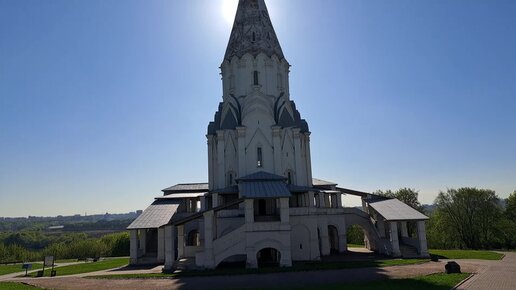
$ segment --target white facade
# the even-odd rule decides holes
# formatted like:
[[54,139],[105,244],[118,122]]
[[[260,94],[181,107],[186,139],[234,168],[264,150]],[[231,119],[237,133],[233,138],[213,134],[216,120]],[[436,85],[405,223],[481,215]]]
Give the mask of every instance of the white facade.
[[[384,218],[381,206],[372,206],[371,195],[340,188],[335,184],[312,178],[310,147],[310,134],[307,122],[301,118],[289,91],[289,64],[283,54],[263,0],[240,0],[227,51],[221,66],[223,97],[213,121],[208,125],[208,184],[182,184],[164,190],[165,195],[157,199],[144,213],[145,217],[131,224],[131,264],[140,264],[154,261],[164,263],[166,269],[190,267],[214,268],[224,262],[241,262],[251,269],[269,263],[288,267],[295,261],[316,261],[327,255],[345,253],[347,249],[346,230],[351,225],[360,225],[364,230],[367,248],[382,254],[401,257],[404,247],[414,248],[417,256],[428,256],[424,228],[424,216],[405,216],[402,220]],[[342,203],[342,194],[362,195],[364,205],[363,209],[345,208]],[[408,237],[406,221],[417,221],[418,235],[416,239]]]

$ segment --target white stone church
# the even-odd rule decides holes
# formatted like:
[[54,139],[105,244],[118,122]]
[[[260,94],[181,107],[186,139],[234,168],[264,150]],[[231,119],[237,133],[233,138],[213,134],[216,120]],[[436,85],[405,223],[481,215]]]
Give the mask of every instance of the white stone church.
[[[365,246],[376,253],[396,257],[428,257],[425,229],[425,221],[427,217],[396,199],[389,199],[366,193],[338,187],[336,183],[313,178],[311,169],[310,134],[308,123],[302,118],[289,92],[289,64],[284,56],[270,19],[264,0],[240,0],[234,24],[221,68],[223,96],[213,121],[207,127],[209,183],[193,184],[179,184],[163,190],[163,196],[159,196],[128,228],[131,236],[130,256],[132,265],[164,263],[166,270],[189,267],[204,268],[215,268],[223,263],[240,262],[250,269],[265,265],[291,266],[294,261],[316,261],[325,256],[347,253],[346,229],[352,225],[359,225],[365,233]],[[343,206],[342,197],[345,193],[362,197],[362,208],[348,208]],[[414,233],[409,233],[408,222],[417,225],[410,227]]]

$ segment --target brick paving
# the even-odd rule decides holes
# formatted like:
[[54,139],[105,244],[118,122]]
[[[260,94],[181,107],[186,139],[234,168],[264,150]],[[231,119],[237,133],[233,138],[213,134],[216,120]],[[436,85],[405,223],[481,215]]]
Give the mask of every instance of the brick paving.
[[487,289],[494,290],[512,290],[516,289],[516,253],[505,253],[505,256],[502,261],[487,263],[485,266],[480,268],[478,274],[474,275],[474,276],[456,289],[460,290],[483,290]]

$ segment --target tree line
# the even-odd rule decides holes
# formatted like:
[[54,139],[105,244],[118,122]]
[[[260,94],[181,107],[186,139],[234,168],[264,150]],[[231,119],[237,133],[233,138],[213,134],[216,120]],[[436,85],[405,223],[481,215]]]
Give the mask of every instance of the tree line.
[[440,192],[433,204],[433,210],[425,210],[418,200],[418,191],[404,187],[395,192],[391,191],[377,191],[376,194],[399,199],[415,209],[430,217],[427,223],[427,239],[429,248],[442,249],[516,249],[516,190],[506,199],[500,199],[493,190],[463,187]]
[[128,256],[130,244],[129,235],[127,232],[109,234],[99,238],[88,238],[85,234],[65,235],[63,239],[59,240],[53,240],[45,246],[41,248],[38,244],[30,244],[30,241],[37,241],[37,239],[42,237],[40,233],[28,232],[30,233],[18,233],[5,237],[0,244],[0,263],[9,263],[33,261],[42,261],[45,256],[53,256],[57,259],[80,259],[104,257],[113,257]]

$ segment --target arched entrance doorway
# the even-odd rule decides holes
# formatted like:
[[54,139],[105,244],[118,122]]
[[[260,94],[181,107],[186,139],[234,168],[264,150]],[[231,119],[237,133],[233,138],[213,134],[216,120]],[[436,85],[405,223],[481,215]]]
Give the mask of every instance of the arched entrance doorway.
[[277,250],[273,248],[267,248],[260,250],[257,254],[258,268],[265,267],[275,267],[279,266],[279,264],[281,257],[281,253]]
[[332,225],[329,225],[328,228],[328,234],[330,245],[330,254],[338,254],[339,252],[339,240],[338,231],[336,227]]

